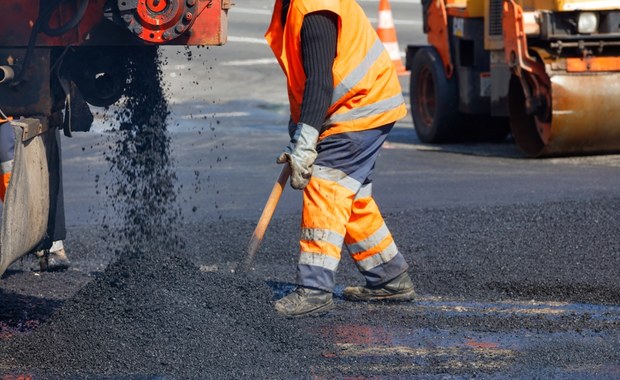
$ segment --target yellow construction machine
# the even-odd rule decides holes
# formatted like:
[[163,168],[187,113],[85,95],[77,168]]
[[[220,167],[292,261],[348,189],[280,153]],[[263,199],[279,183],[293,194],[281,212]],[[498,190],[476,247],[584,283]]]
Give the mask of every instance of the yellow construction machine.
[[511,132],[516,143],[527,156],[534,157],[614,152],[620,152],[620,1],[614,0],[422,0],[424,31],[430,46],[408,45],[406,66],[411,72],[410,90],[412,114],[417,134],[423,143],[438,143],[478,139],[502,140]]

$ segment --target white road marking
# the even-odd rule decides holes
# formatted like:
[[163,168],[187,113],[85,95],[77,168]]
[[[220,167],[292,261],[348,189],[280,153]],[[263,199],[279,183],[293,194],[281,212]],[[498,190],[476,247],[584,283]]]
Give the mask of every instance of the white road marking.
[[[422,21],[420,20],[402,20],[394,19],[393,21],[394,25],[409,25],[413,26],[422,25]],[[376,18],[369,17],[370,22],[376,25],[378,24],[378,19]]]
[[246,43],[263,44],[267,44],[266,40],[263,38],[244,37],[234,36],[228,36],[227,38],[228,42],[239,42]]
[[[271,16],[272,10],[259,9],[249,8],[241,8],[233,7],[232,9],[235,13],[239,13],[257,15]],[[414,26],[418,25],[422,25],[422,20],[411,20],[393,19],[393,23],[396,25],[410,25]],[[369,19],[375,26],[378,22],[377,18],[373,17],[369,17]],[[412,0],[405,0],[401,2],[410,2]],[[397,0],[392,2],[398,2]],[[394,11],[391,15],[393,16]]]
[[233,6],[229,11],[231,13],[241,13],[257,15],[264,15],[271,16],[272,14],[272,9],[262,9],[246,8]]
[[214,112],[212,113],[201,113],[181,116],[181,119],[187,120],[192,119],[219,118],[232,117],[238,117],[251,115],[247,112]]
[[224,62],[222,64],[226,66],[247,66],[275,64],[278,62],[275,58],[263,58],[261,59],[260,59],[237,60]]

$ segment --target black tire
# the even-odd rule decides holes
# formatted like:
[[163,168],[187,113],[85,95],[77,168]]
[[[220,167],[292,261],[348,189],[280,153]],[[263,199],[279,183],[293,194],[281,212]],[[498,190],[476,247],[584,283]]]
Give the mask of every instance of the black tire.
[[126,65],[132,54],[145,51],[146,48],[108,48],[78,47],[66,57],[70,68],[71,77],[86,102],[96,107],[107,107],[119,100],[124,93],[128,75]]
[[454,142],[461,139],[463,132],[463,128],[459,128],[462,114],[458,111],[458,84],[455,77],[447,78],[440,56],[433,47],[424,47],[417,51],[412,61],[410,87],[411,112],[415,129],[419,139],[425,143],[437,143]]
[[467,134],[473,142],[487,142],[498,143],[504,141],[510,132],[510,118],[506,117],[497,117],[482,115],[475,115],[470,122],[470,127]]

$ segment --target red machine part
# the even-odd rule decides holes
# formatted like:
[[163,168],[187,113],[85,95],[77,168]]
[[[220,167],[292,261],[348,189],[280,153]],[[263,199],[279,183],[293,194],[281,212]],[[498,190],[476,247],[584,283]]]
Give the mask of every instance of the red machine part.
[[[222,45],[226,39],[226,11],[230,5],[229,0],[120,0],[109,10],[110,3],[103,0],[55,0],[56,7],[48,14],[42,15],[40,9],[54,2],[50,0],[44,1],[2,0],[4,12],[0,12],[0,47],[27,47],[33,30],[39,22],[39,29],[52,30],[61,28],[75,19],[76,15],[80,15],[79,23],[74,27],[59,35],[52,35],[39,30],[36,40],[36,46],[104,45],[109,46],[151,44],[196,45]],[[79,11],[86,7],[84,12]]]
[[429,6],[427,17],[429,30],[427,34],[427,38],[430,45],[434,46],[439,54],[443,63],[446,75],[447,78],[451,78],[454,70],[454,66],[451,60],[448,25],[446,8],[444,1],[437,1]]
[[195,15],[205,8],[209,4],[204,2],[199,6],[196,0],[182,0],[178,1],[168,0],[141,0],[135,1],[123,0],[119,0],[119,10],[121,11],[122,17],[128,28],[131,30],[144,41],[155,43],[163,43],[174,39],[178,37],[191,27],[195,19]]
[[[52,28],[57,28],[69,21],[76,14],[78,6],[77,1],[64,1],[48,15],[47,20],[40,20],[40,5],[39,1],[2,0],[3,10],[0,14],[0,47],[23,47],[28,45],[30,36],[37,22],[45,24]],[[41,32],[37,37],[36,46],[60,46],[77,45],[83,43],[92,29],[101,22],[103,18],[104,0],[89,0],[86,11],[77,26],[58,36],[51,36]]]
[[230,5],[229,0],[118,0],[118,7],[124,26],[143,41],[156,44],[195,45],[219,45],[224,43],[226,39],[226,12]]

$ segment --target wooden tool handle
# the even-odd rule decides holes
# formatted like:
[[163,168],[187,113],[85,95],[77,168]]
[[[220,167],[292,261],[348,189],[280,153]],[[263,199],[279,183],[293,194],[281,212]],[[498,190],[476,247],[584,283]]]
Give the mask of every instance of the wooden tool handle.
[[270,195],[265,205],[262,213],[249,242],[244,259],[242,261],[237,267],[236,272],[245,272],[249,271],[255,255],[259,248],[269,223],[273,215],[287,181],[291,173],[290,166],[291,165],[285,164],[276,182],[273,187]]

